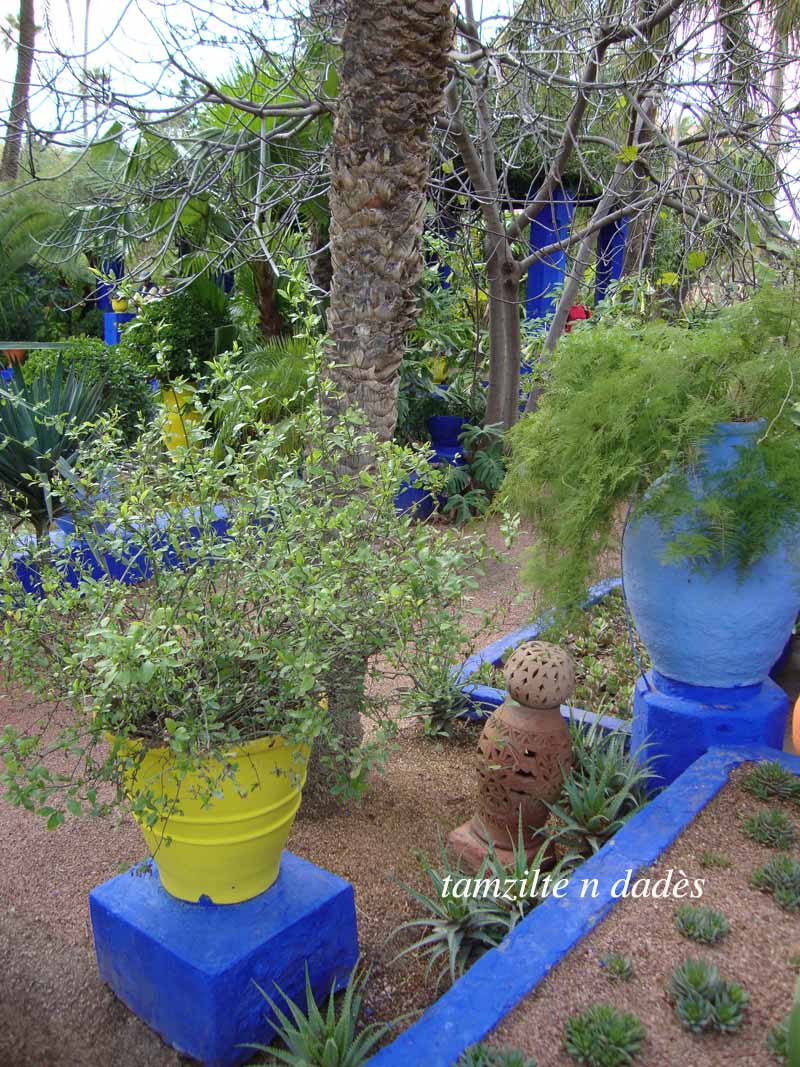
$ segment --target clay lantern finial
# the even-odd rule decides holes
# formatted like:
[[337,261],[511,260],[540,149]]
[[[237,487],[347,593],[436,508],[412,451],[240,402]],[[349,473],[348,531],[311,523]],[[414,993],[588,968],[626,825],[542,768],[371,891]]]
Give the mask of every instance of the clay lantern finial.
[[506,701],[488,718],[478,745],[479,807],[475,817],[449,835],[451,848],[470,867],[477,869],[485,856],[488,843],[492,843],[500,859],[509,863],[513,858],[512,845],[517,843],[521,818],[524,844],[528,858],[532,858],[543,840],[539,832],[548,818],[546,803],[554,803],[561,792],[563,773],[572,766],[569,729],[559,708],[572,694],[575,683],[574,665],[569,654],[553,644],[532,640],[512,652],[504,668],[507,690]]

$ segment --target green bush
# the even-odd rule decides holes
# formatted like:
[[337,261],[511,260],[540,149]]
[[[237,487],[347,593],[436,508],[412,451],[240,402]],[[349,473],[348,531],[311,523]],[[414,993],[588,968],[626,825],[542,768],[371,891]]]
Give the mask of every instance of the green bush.
[[204,364],[214,356],[214,330],[230,321],[228,309],[221,290],[218,299],[201,279],[186,288],[166,296],[140,303],[136,317],[123,328],[120,348],[135,365],[148,368],[148,373],[164,381],[180,379],[195,379],[202,373]]
[[52,376],[60,358],[66,368],[73,367],[88,383],[102,383],[101,411],[118,410],[119,423],[127,440],[133,439],[154,410],[154,399],[145,368],[133,361],[130,354],[119,346],[107,346],[100,338],[78,337],[67,342],[67,346],[61,350],[32,350],[23,365],[23,375],[27,383],[45,371]]
[[729,925],[724,915],[719,911],[707,906],[699,905],[685,904],[677,908],[674,914],[675,925],[679,932],[691,940],[705,944],[713,944],[722,939],[729,931]]
[[645,1030],[640,1020],[633,1014],[619,1011],[611,1004],[601,1003],[593,1006],[582,1013],[569,1016],[565,1028],[565,1047],[576,1063],[584,1067],[625,1067],[632,1063],[640,1051],[645,1038]]
[[[800,444],[792,405],[800,379],[800,323],[794,291],[769,284],[748,301],[722,311],[714,319],[694,329],[660,323],[598,322],[573,332],[560,343],[539,411],[521,420],[509,435],[512,457],[505,485],[509,500],[536,527],[538,536],[527,574],[546,600],[540,606],[564,606],[576,611],[596,570],[598,559],[617,536],[619,509],[634,500],[634,516],[646,512],[657,517],[669,542],[668,558],[699,564],[731,561],[743,572],[795,528],[800,504]],[[723,421],[744,421],[761,417],[767,419],[767,430],[755,449],[742,451],[738,464],[717,479],[700,504],[690,494],[687,474],[696,461],[698,445]],[[661,477],[657,490],[644,494]]]

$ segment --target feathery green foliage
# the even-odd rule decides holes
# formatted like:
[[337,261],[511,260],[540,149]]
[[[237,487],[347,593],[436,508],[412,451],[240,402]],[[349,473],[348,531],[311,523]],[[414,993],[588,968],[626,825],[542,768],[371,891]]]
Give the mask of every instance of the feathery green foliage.
[[[534,522],[540,539],[531,556],[527,575],[551,605],[576,609],[596,569],[597,558],[612,542],[620,506],[637,497],[636,512],[656,515],[671,543],[672,556],[697,563],[733,561],[742,571],[764,554],[793,526],[800,504],[800,440],[791,414],[800,375],[800,306],[793,290],[766,284],[752,299],[722,311],[714,318],[693,329],[661,323],[599,322],[571,333],[559,347],[539,411],[519,423],[510,434],[512,457],[504,491],[511,503]],[[764,417],[768,426],[755,449],[743,450],[741,462],[714,484],[699,505],[691,494],[687,474],[697,462],[698,446],[723,421],[747,421]],[[688,522],[679,536],[674,525],[679,518]]]
[[337,1008],[335,986],[331,990],[324,1014],[317,1004],[312,990],[308,970],[306,966],[306,1006],[305,1010],[279,989],[286,1012],[265,991],[259,988],[277,1021],[276,1035],[286,1047],[282,1048],[260,1044],[248,1045],[252,1049],[270,1053],[272,1064],[284,1064],[288,1067],[361,1067],[367,1060],[371,1052],[391,1028],[391,1024],[373,1023],[359,1029],[364,984],[368,976],[352,972]]
[[640,1050],[645,1037],[645,1028],[634,1014],[618,1011],[612,1004],[602,1003],[594,1005],[583,1013],[570,1016],[565,1026],[565,1047],[576,1062],[583,1067],[626,1067],[633,1062]]

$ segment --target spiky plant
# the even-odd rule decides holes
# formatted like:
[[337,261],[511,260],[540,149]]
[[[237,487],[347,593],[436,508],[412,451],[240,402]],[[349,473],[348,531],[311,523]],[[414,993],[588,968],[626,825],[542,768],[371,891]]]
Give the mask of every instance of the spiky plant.
[[561,796],[556,803],[548,806],[556,822],[551,837],[584,857],[598,851],[647,801],[647,783],[655,776],[650,761],[643,757],[644,747],[631,754],[625,748],[625,736],[615,731],[602,732],[597,719],[589,728],[573,721],[571,725],[573,768],[564,778]]
[[795,825],[787,815],[781,810],[763,810],[744,820],[743,831],[752,839],[771,848],[786,849],[792,846],[797,838]]
[[13,379],[0,388],[0,511],[29,518],[40,538],[48,525],[64,509],[53,484],[70,473],[80,450],[93,435],[92,422],[100,409],[103,385],[101,381],[87,382],[71,368],[66,375],[60,359],[52,372],[44,370],[27,385],[19,368],[15,366]]
[[709,906],[685,904],[677,908],[674,914],[674,922],[679,932],[691,940],[705,944],[714,944],[725,936],[729,931],[729,925],[727,920],[721,912]]
[[368,974],[352,972],[337,1007],[335,985],[331,989],[325,1011],[321,1011],[315,999],[306,966],[306,1010],[277,988],[284,1003],[285,1011],[264,990],[259,988],[274,1017],[275,1036],[284,1044],[285,1048],[255,1044],[247,1046],[254,1050],[270,1053],[270,1064],[284,1064],[288,1067],[362,1067],[375,1047],[391,1028],[392,1024],[373,1023],[359,1029],[363,990]]
[[780,907],[788,911],[797,911],[800,907],[800,861],[788,855],[779,855],[770,860],[767,864],[755,870],[751,877],[751,885],[759,890],[771,893]]
[[700,861],[701,866],[705,869],[721,869],[719,870],[729,869],[732,865],[732,860],[726,855],[706,848],[701,854]]
[[480,1043],[469,1048],[459,1057],[455,1067],[536,1067],[536,1059],[527,1057],[517,1049],[500,1049]]
[[576,1062],[583,1067],[626,1067],[633,1062],[640,1050],[645,1037],[645,1030],[640,1020],[633,1014],[618,1011],[612,1004],[602,1003],[592,1006],[583,1013],[570,1016],[565,1026],[565,1047]]
[[767,1036],[767,1048],[779,1065],[786,1065],[788,1057],[788,1048],[789,1016],[774,1026],[769,1032]]
[[627,957],[618,952],[613,952],[603,957],[600,962],[601,967],[608,978],[614,980],[628,981],[633,977],[634,971],[632,961]]
[[[437,870],[424,855],[418,855],[418,860],[433,887],[433,891],[429,896],[405,884],[404,889],[426,914],[402,924],[392,933],[393,938],[408,930],[421,931],[421,935],[394,958],[399,959],[411,953],[419,953],[428,959],[426,978],[436,972],[436,988],[447,976],[453,983],[487,950],[498,945],[517,922],[520,914],[517,909],[510,910],[493,895],[476,896],[468,892],[470,884],[474,886],[475,881],[491,879],[491,869],[485,861],[474,880],[451,864],[444,847],[440,843],[439,858],[441,870]],[[463,894],[458,888],[464,886]]]
[[741,1026],[750,997],[742,986],[722,978],[716,966],[707,960],[690,958],[675,967],[667,985],[667,994],[674,1007],[678,1019],[685,1028],[697,1034],[711,1029],[721,1033],[733,1033]]
[[763,800],[776,799],[800,802],[800,779],[776,761],[759,762],[742,780],[742,787],[753,795]]

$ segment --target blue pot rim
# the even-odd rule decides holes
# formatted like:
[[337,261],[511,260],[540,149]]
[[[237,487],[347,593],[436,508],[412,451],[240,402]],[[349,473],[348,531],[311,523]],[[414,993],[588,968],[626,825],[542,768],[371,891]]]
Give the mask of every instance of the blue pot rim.
[[766,418],[760,418],[755,420],[741,421],[725,421],[717,423],[711,434],[703,440],[712,439],[717,436],[743,436],[741,435],[754,436],[762,431],[767,427],[767,422]]

